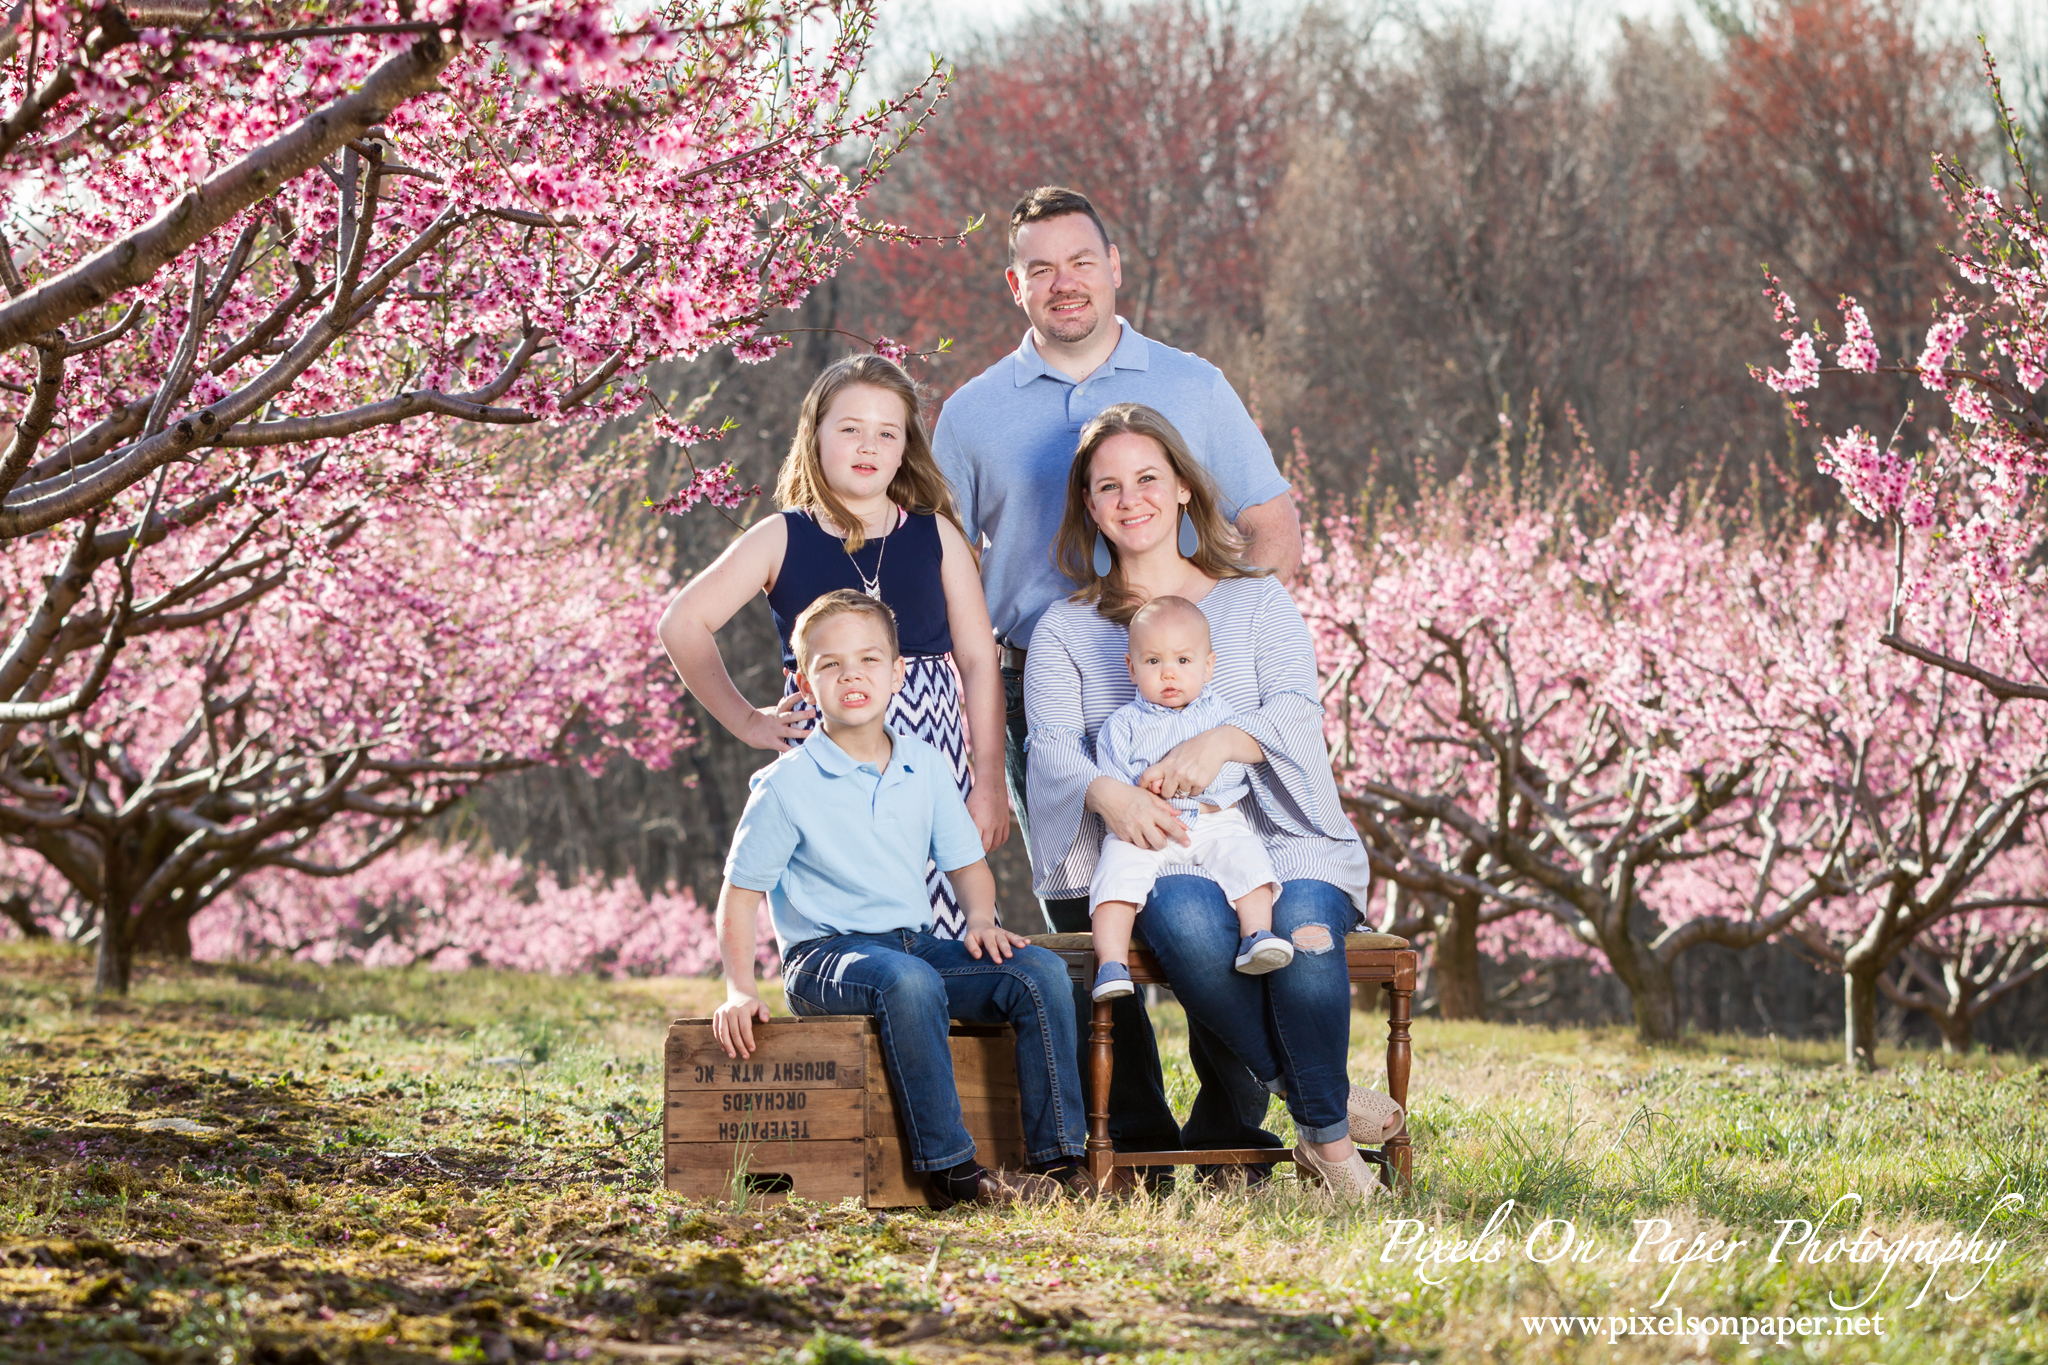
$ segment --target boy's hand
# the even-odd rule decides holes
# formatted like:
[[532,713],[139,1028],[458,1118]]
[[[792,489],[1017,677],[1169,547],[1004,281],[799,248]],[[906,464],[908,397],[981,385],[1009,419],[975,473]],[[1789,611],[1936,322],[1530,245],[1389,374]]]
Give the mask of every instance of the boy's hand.
[[769,1009],[761,999],[735,991],[729,991],[728,999],[714,1010],[712,1021],[714,1035],[729,1057],[740,1058],[750,1057],[754,1048],[753,1023],[756,1018],[765,1023],[771,1018]]
[[993,961],[1002,962],[1021,948],[1030,946],[1028,939],[993,923],[982,924],[971,922],[965,928],[962,940],[973,957],[979,959],[984,955],[984,949]]

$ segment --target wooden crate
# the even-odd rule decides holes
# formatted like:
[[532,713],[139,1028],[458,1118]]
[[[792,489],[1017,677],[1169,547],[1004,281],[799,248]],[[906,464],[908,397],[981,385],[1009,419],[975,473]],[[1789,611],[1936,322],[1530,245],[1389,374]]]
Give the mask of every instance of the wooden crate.
[[[755,1026],[756,1051],[745,1061],[727,1057],[705,1019],[676,1020],[670,1026],[666,1051],[666,1187],[674,1193],[705,1199],[728,1199],[741,1190],[772,1202],[791,1195],[827,1204],[858,1196],[871,1208],[928,1206],[923,1178],[911,1168],[905,1134],[882,1067],[874,1021],[864,1016],[778,1019]],[[964,1120],[984,1166],[1021,1166],[1026,1160],[1014,1060],[1014,1036],[1010,1026],[954,1024],[950,1043]]]

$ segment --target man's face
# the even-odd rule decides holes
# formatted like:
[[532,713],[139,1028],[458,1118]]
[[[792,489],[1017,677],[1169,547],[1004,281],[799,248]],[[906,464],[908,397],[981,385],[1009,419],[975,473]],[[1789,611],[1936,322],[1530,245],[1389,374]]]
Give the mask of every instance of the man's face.
[[808,631],[808,655],[800,681],[801,690],[829,720],[844,726],[860,726],[885,717],[888,703],[904,682],[905,663],[891,648],[883,625],[873,614],[849,611],[827,618]]
[[1024,309],[1034,329],[1042,336],[1066,345],[1078,344],[1097,334],[1098,329],[1114,325],[1116,289],[1120,286],[1120,262],[1116,249],[1106,244],[1088,215],[1075,213],[1025,224],[1017,234],[1014,258],[1006,273],[1015,301]]
[[1209,681],[1216,659],[1206,631],[1199,623],[1174,616],[1148,625],[1132,633],[1127,661],[1139,694],[1156,704],[1180,710],[1196,699]]

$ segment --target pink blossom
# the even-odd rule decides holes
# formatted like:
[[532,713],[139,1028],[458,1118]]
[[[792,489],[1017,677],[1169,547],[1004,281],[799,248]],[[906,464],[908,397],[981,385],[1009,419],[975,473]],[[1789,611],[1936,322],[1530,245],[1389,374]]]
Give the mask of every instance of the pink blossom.
[[1917,369],[1924,387],[1937,392],[1946,392],[1950,384],[1946,369],[1957,346],[1969,331],[1969,320],[1960,314],[1950,313],[1930,327],[1924,349],[1917,363]]
[[1838,480],[1852,505],[1865,516],[1878,521],[1898,513],[1905,503],[1912,480],[1912,466],[1892,449],[1880,449],[1873,437],[1856,427],[1844,436],[1824,438],[1816,462],[1820,472]]
[[[258,872],[197,920],[192,928],[196,956],[220,961],[284,955],[317,962],[355,962],[367,966],[429,965],[439,969],[486,967],[555,973],[698,976],[717,970],[720,953],[709,912],[688,888],[665,887],[648,894],[629,878],[616,882],[590,873],[566,882],[505,855],[422,841],[345,878],[312,879],[274,871]],[[757,931],[757,965],[768,975],[775,974],[775,942],[764,917]],[[331,861],[346,862],[353,850],[344,841],[327,851]]]
[[1844,320],[1844,339],[1836,351],[1837,363],[1850,372],[1874,373],[1880,360],[1872,328],[1865,311],[1859,303],[1845,296],[1839,304]]
[[1788,361],[1786,370],[1770,369],[1764,382],[1775,391],[1786,395],[1817,387],[1819,380],[1819,363],[1812,336],[1801,332],[1791,342],[1788,348]]
[[730,462],[697,471],[685,486],[655,506],[656,511],[663,514],[682,513],[701,502],[725,510],[736,510],[747,498],[759,496],[761,487],[744,488],[739,484],[735,466]]

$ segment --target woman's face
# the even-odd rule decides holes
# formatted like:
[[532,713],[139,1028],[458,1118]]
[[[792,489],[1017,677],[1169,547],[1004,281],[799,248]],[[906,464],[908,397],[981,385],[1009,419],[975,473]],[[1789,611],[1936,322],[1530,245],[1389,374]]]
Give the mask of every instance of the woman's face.
[[1100,444],[1089,465],[1088,511],[1099,529],[1121,554],[1140,555],[1177,535],[1180,512],[1191,492],[1180,482],[1164,449],[1151,437],[1133,433],[1118,433]]
[[819,433],[821,463],[826,484],[843,499],[864,500],[885,494],[900,466],[905,451],[907,416],[902,398],[884,389],[865,384],[852,384],[841,390],[831,401],[823,417]]

